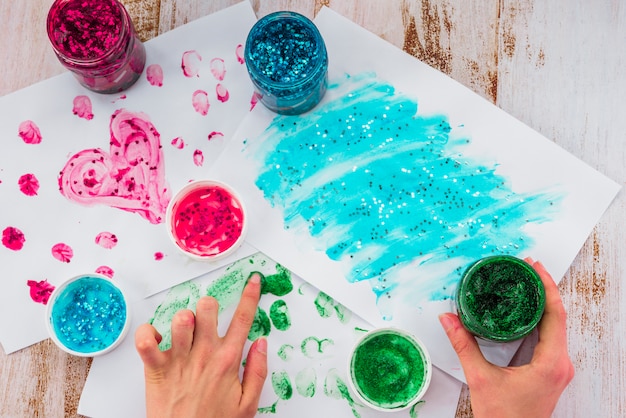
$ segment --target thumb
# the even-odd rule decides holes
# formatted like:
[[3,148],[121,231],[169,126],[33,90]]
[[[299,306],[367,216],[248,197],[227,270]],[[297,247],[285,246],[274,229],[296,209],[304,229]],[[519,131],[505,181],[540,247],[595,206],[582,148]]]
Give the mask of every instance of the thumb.
[[463,327],[457,315],[450,313],[444,313],[439,316],[440,322],[446,334],[462,365],[466,378],[475,373],[479,369],[490,365],[484,357],[474,336]]
[[267,340],[262,336],[252,344],[249,350],[244,370],[242,382],[242,387],[243,393],[241,402],[243,406],[248,407],[256,411],[262,390],[267,374]]

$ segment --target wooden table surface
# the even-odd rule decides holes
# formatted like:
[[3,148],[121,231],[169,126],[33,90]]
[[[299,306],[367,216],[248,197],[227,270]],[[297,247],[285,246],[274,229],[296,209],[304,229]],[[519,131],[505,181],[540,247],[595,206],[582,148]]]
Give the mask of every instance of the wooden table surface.
[[[322,6],[328,6],[412,55],[452,77],[549,138],[571,153],[624,186],[626,177],[626,3],[619,0],[500,0],[459,1],[445,0],[315,0],[251,0],[258,18],[279,9],[293,10],[313,18]],[[569,350],[576,369],[575,378],[562,397],[553,416],[558,418],[587,417],[613,418],[626,416],[626,229],[626,196],[622,191],[593,231],[561,283],[560,289],[568,314]],[[75,417],[81,391],[90,366],[90,360],[67,356],[47,340],[8,356],[0,349],[0,417]],[[1,1],[0,12],[0,97],[64,71],[52,53],[45,33],[45,19],[52,0]],[[124,0],[142,40],[147,40],[193,20],[238,2],[234,0]],[[461,394],[456,417],[472,417],[467,388]],[[530,338],[514,361],[527,359],[534,345]]]

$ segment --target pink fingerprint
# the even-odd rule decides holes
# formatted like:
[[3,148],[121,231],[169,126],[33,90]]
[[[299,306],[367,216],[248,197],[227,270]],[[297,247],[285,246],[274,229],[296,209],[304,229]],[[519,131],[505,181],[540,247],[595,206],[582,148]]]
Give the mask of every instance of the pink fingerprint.
[[101,274],[107,277],[112,278],[113,278],[114,274],[114,271],[109,267],[104,265],[99,267],[95,270],[96,273]]
[[196,112],[204,116],[207,115],[210,106],[207,92],[203,90],[196,90],[192,96],[192,104]]
[[22,249],[24,245],[25,241],[25,237],[23,233],[17,228],[9,226],[3,230],[2,235],[2,243],[5,247],[14,251],[18,251]]
[[198,52],[194,50],[190,50],[183,53],[181,65],[183,72],[186,77],[190,77],[199,76],[199,64],[202,58]]
[[155,252],[154,255],[154,259],[157,261],[159,261],[163,259],[164,258],[164,254],[161,252]]
[[105,231],[98,234],[95,239],[95,243],[100,246],[106,249],[111,249],[115,247],[118,241],[116,235],[110,232]]
[[194,151],[193,158],[194,164],[197,166],[202,166],[204,161],[204,157],[202,151],[198,149]]
[[93,119],[92,104],[88,96],[82,95],[78,95],[73,100],[73,114],[79,117],[84,119],[89,120]]
[[220,58],[214,58],[210,63],[211,72],[215,78],[219,81],[221,81],[224,79],[226,71],[225,66],[224,60]]
[[38,144],[41,142],[42,138],[40,131],[37,125],[33,121],[27,120],[20,123],[18,130],[18,134],[21,138],[26,144]]
[[19,178],[18,183],[21,192],[28,196],[33,196],[37,195],[40,185],[38,180],[34,174],[27,173],[23,175]]
[[30,289],[29,293],[32,300],[37,303],[47,304],[51,294],[55,288],[55,287],[45,280],[40,281],[28,280],[27,283]]
[[225,87],[220,83],[218,83],[216,87],[216,92],[217,98],[220,102],[224,102],[228,101],[229,97],[229,93],[226,87]]
[[242,64],[244,63],[244,58],[243,54],[244,52],[244,48],[242,44],[238,44],[235,51],[236,56],[239,63]]
[[224,135],[222,132],[214,131],[208,135],[208,140],[210,141],[214,139],[219,139],[224,137]]
[[147,67],[146,72],[146,77],[149,83],[153,86],[161,87],[163,84],[163,72],[162,67],[158,64],[152,64]]
[[185,145],[185,143],[182,137],[177,137],[173,139],[172,138],[171,145],[178,149],[183,149]]
[[71,247],[63,243],[57,243],[52,247],[51,252],[53,257],[58,260],[65,263],[69,263],[73,256],[73,251]]
[[250,103],[250,111],[252,111],[258,102],[260,98],[261,97],[259,93],[255,92],[254,92],[251,98]]

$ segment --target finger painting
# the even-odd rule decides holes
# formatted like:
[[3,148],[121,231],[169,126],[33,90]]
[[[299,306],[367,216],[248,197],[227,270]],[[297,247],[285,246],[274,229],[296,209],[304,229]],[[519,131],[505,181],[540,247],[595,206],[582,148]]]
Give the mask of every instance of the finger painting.
[[[454,415],[461,383],[438,370],[434,371],[433,379],[425,398],[412,409],[394,413],[373,411],[363,405],[349,389],[347,370],[349,352],[357,339],[373,327],[341,304],[263,254],[258,253],[195,280],[183,283],[138,303],[142,317],[137,322],[151,322],[164,337],[159,346],[163,351],[171,348],[171,322],[175,313],[182,309],[194,309],[199,298],[205,295],[215,297],[219,304],[218,333],[224,336],[248,278],[254,272],[262,273],[261,296],[255,319],[249,334],[246,350],[255,338],[266,337],[268,342],[268,375],[262,392],[257,417],[287,417],[302,416],[304,410],[314,411],[314,416],[327,416],[353,418],[383,417],[449,417]],[[132,341],[127,341],[111,355],[95,359],[84,390],[81,413],[89,415],[97,411],[99,416],[108,417],[131,412],[139,416],[145,414],[143,402],[143,378],[141,364],[137,363]],[[106,384],[105,371],[123,366],[127,373],[122,381]],[[114,403],[101,401],[106,398],[119,400]]]
[[147,296],[226,264],[254,250],[245,245],[230,259],[214,265],[187,260],[171,243],[165,230],[164,215],[172,193],[190,181],[207,177],[207,170],[216,161],[250,107],[253,90],[239,52],[249,29],[256,19],[249,5],[241,4],[192,23],[146,43],[148,60],[145,72],[136,84],[122,94],[102,95],[85,90],[67,73],[0,99],[2,150],[0,154],[0,230],[3,236],[0,251],[4,277],[0,301],[7,311],[17,312],[15,316],[0,318],[0,340],[6,352],[12,352],[47,337],[42,319],[50,290],[77,274],[100,272]]
[[[544,137],[448,77],[409,56],[328,9],[322,9],[315,21],[325,40],[329,55],[329,84],[325,97],[312,111],[296,116],[277,115],[258,105],[245,120],[222,158],[211,170],[215,177],[233,185],[254,208],[248,242],[376,326],[395,326],[410,330],[426,343],[435,365],[463,381],[461,366],[437,320],[437,315],[454,309],[453,294],[463,271],[473,261],[496,253],[541,259],[555,277],[560,279],[620,187],[559,148]],[[482,349],[487,357],[496,364],[508,364],[520,342]],[[355,51],[353,44],[368,45]]]

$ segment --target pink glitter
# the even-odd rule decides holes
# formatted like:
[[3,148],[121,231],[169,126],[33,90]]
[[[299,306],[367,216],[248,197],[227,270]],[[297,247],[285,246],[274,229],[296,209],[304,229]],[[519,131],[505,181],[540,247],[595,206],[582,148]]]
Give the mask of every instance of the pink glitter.
[[17,228],[9,226],[3,230],[2,235],[2,243],[5,247],[14,251],[18,251],[22,249],[24,245],[25,241],[25,237],[21,230]]
[[20,123],[18,130],[18,134],[23,141],[27,144],[37,144],[41,143],[42,136],[38,127],[32,120],[27,120]]
[[63,243],[58,243],[53,246],[51,250],[52,256],[56,259],[60,261],[65,263],[69,263],[73,256],[73,251],[71,247]]
[[33,196],[37,195],[40,185],[38,180],[34,174],[27,173],[21,176],[18,181],[19,188],[22,193],[28,196]]
[[73,114],[79,117],[84,119],[89,120],[93,119],[92,106],[91,101],[88,96],[83,95],[79,95],[74,98],[73,103]]
[[27,283],[30,289],[29,293],[31,298],[34,302],[39,303],[46,305],[47,304],[51,294],[55,288],[54,286],[47,282],[47,280],[43,280],[38,282],[33,280],[28,280]]

